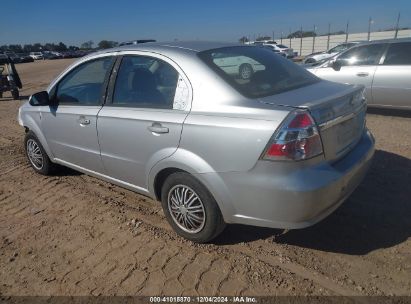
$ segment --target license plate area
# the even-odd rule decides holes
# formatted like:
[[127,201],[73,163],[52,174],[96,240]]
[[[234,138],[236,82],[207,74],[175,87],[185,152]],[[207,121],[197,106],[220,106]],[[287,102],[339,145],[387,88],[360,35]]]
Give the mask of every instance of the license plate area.
[[336,139],[337,145],[337,149],[336,154],[339,155],[345,152],[350,148],[357,143],[360,138],[364,128],[365,124],[365,111],[360,111],[357,115],[350,119],[339,124],[337,130]]

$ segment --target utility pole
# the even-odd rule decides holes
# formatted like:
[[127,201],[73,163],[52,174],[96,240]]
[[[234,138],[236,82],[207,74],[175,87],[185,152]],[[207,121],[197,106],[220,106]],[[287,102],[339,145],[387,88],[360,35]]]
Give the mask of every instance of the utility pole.
[[316,30],[316,28],[317,30],[316,25],[314,25],[313,36],[312,52],[313,53],[314,53],[315,47]]
[[373,21],[371,17],[369,18],[368,31],[368,35],[367,40],[370,41],[371,27],[371,23],[372,25]]
[[302,56],[302,48],[303,34],[302,25],[300,28],[300,54],[298,55]]
[[327,45],[327,50],[329,50],[330,36],[330,30],[331,26],[329,22],[328,26],[328,30]]
[[400,15],[400,11],[398,14],[396,26],[395,34],[394,38],[397,39],[399,28]]
[[346,28],[346,37],[345,41],[347,44],[348,38],[348,34],[349,36],[348,32],[349,28],[349,21],[347,21]]

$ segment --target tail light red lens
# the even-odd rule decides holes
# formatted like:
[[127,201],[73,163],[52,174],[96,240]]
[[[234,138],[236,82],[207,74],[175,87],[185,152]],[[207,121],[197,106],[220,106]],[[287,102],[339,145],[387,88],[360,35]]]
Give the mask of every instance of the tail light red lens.
[[266,160],[293,160],[295,161],[308,159],[323,153],[322,142],[315,122],[308,111],[295,111],[289,115],[282,125],[274,135],[267,147],[262,158]]

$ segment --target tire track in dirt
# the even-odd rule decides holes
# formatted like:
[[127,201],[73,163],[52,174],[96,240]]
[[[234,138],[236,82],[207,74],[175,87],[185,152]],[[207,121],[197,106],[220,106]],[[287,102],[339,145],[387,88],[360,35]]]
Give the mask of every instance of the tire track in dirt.
[[[23,129],[17,125],[16,115],[20,102],[1,100],[0,105],[0,224],[2,228],[0,232],[0,271],[7,274],[7,280],[0,276],[0,294],[76,294],[119,294],[130,295],[139,290],[146,292],[155,291],[178,295],[190,293],[241,294],[349,294],[408,294],[411,289],[409,242],[389,243],[383,248],[357,255],[353,255],[324,250],[308,244],[298,245],[278,243],[276,232],[266,233],[264,229],[258,230],[251,227],[230,229],[218,244],[195,245],[178,238],[168,225],[162,213],[160,205],[145,197],[87,176],[64,170],[61,176],[47,177],[36,176],[27,164],[22,147]],[[396,134],[403,134],[404,139],[411,128],[410,119],[368,115],[367,120],[377,138],[377,148],[398,153],[390,156],[397,167],[409,168],[403,160],[399,161],[398,155],[409,156],[410,143],[402,140],[400,145],[396,144]],[[62,69],[55,67],[63,61],[46,62],[45,70],[39,73],[28,65],[23,65],[21,74],[23,82],[32,84],[23,93],[28,95],[50,81]],[[381,199],[371,195],[372,187],[362,195],[356,195],[353,200],[359,205],[367,206],[363,201]],[[198,264],[198,276],[190,281],[184,279],[188,269]],[[381,176],[370,176],[377,181],[375,185],[392,189],[397,189],[380,181]],[[147,261],[146,254],[164,255],[164,259]],[[199,253],[210,254],[211,260],[201,261],[198,257]],[[132,218],[142,223],[137,227],[129,225]],[[334,217],[338,225],[344,224],[339,217]],[[17,251],[18,255],[13,262],[8,261]],[[342,220],[346,220],[348,216],[342,211]],[[386,137],[386,130],[392,130],[392,134]],[[408,214],[409,208],[404,208],[404,217]],[[330,241],[320,234],[324,242]],[[13,217],[8,213],[18,211]],[[148,245],[155,245],[150,251]],[[239,238],[236,234],[247,235]],[[176,249],[180,254],[173,255]]]
[[[113,207],[122,209],[120,213],[125,213],[125,210],[138,215],[138,220],[142,222],[145,226],[155,230],[161,235],[167,235],[168,238],[174,237],[174,233],[168,226],[158,225],[155,223],[164,222],[165,218],[152,210],[152,205],[157,203],[144,198],[142,204],[137,199],[138,207],[133,205],[128,201],[136,201],[129,196],[138,196],[140,195],[119,188],[102,181],[98,181],[91,177],[85,176],[80,177],[84,182],[78,183],[79,176],[69,176],[66,178],[42,177],[39,182],[33,182],[29,184],[28,190],[22,192],[19,196],[24,199],[30,198],[35,202],[44,202],[39,207],[46,207],[55,200],[55,193],[59,193],[61,189],[66,189],[68,193],[73,191],[73,185],[80,189],[78,196],[83,191],[89,195],[104,200],[109,196],[116,195],[123,199],[109,199],[109,204]],[[287,273],[299,276],[303,279],[312,281],[334,294],[345,295],[360,295],[354,291],[346,289],[334,283],[327,277],[317,274],[313,275],[311,271],[296,263],[282,263],[277,259],[264,252],[258,256],[258,260],[270,266],[280,268]],[[225,247],[224,250],[227,255],[235,254],[239,254],[252,259],[257,259],[251,250],[246,246],[236,245],[229,248]],[[212,262],[199,274],[198,278],[191,278],[189,281],[197,282],[192,291],[198,290],[203,274],[210,271]],[[92,185],[96,184],[109,187],[110,193],[101,188],[97,192],[90,185],[90,180]],[[150,274],[146,279],[144,283],[136,292],[143,291],[147,283],[150,279]],[[30,172],[30,168],[24,168],[25,174],[35,175]],[[70,225],[77,219],[78,215],[69,219]],[[186,265],[186,267],[197,263],[194,256],[193,262]],[[182,286],[181,277],[185,269],[177,279]],[[200,247],[210,247],[210,245],[194,245]],[[25,210],[27,206],[22,209],[18,210],[16,214]],[[18,169],[13,175],[17,175],[20,173]],[[87,256],[91,253],[86,252],[82,255]],[[157,250],[159,251],[163,249],[165,245]],[[103,274],[108,276],[110,272]]]

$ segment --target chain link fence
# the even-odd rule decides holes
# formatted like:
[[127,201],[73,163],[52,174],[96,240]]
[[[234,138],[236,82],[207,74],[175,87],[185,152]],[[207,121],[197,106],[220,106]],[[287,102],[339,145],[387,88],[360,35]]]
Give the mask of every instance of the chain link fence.
[[[350,34],[328,35],[317,36],[313,37],[293,38],[286,38],[274,39],[278,43],[284,44],[291,48],[301,56],[305,56],[312,53],[325,51],[337,45],[345,42],[358,41],[376,40],[387,39],[395,38],[396,34],[395,30],[390,31],[386,31],[355,33]],[[411,37],[411,29],[407,29],[405,30],[398,30],[397,38]]]

